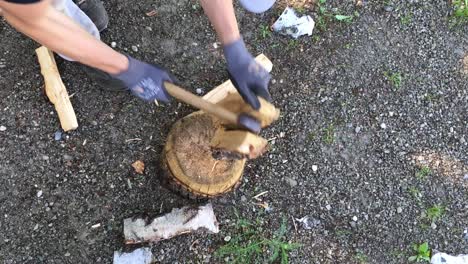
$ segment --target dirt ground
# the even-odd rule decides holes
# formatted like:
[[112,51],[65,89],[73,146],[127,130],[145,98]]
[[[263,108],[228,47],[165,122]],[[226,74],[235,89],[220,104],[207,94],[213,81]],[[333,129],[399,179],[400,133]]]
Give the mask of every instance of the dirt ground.
[[[233,259],[216,256],[215,251],[236,235],[236,210],[240,217],[256,223],[262,236],[271,237],[279,227],[282,219],[287,219],[286,240],[303,245],[289,254],[289,263],[406,263],[409,256],[414,255],[412,244],[428,242],[431,249],[454,254],[468,253],[468,180],[468,78],[463,63],[468,51],[468,28],[466,24],[453,26],[449,18],[452,11],[447,1],[391,1],[369,1],[360,9],[351,1],[330,1],[325,5],[331,12],[355,16],[349,24],[328,17],[312,37],[303,37],[297,41],[265,30],[283,10],[277,7],[263,15],[249,14],[237,7],[238,18],[246,43],[254,54],[265,53],[274,63],[271,91],[275,103],[282,111],[282,118],[262,134],[272,142],[272,150],[260,159],[250,162],[240,190],[212,201],[222,230],[218,235],[193,234],[152,245],[153,252],[160,263],[224,263]],[[158,163],[166,134],[174,122],[193,110],[177,102],[159,107],[144,103],[125,93],[111,93],[99,90],[78,64],[58,60],[60,71],[70,93],[80,125],[78,130],[64,135],[62,140],[56,141],[53,134],[60,129],[56,114],[41,91],[43,82],[34,50],[38,45],[0,20],[0,128],[0,188],[0,263],[111,263],[113,252],[122,248],[122,220],[139,213],[155,214],[192,203],[161,187],[157,178]],[[180,79],[185,87],[202,88],[205,93],[228,78],[221,49],[215,45],[216,37],[197,2],[185,0],[140,1],[110,0],[104,3],[110,14],[110,27],[102,36],[105,43],[117,42],[116,48],[140,59],[166,66]],[[137,160],[145,161],[145,175],[136,175],[130,165]],[[254,196],[266,191],[260,199],[271,207],[266,211],[255,203]],[[294,219],[309,216],[310,230]],[[442,208],[441,214],[431,218],[428,208]],[[318,21],[318,13],[307,8],[300,8]],[[144,14],[154,9],[157,15],[149,17]]]

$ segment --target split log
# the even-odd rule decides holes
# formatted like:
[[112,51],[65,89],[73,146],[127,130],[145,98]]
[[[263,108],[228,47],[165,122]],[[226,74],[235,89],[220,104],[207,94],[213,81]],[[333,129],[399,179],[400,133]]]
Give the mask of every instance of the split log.
[[211,204],[205,204],[207,205],[192,207],[188,206],[179,209],[175,208],[168,214],[153,219],[135,218],[128,218],[124,220],[124,238],[126,244],[136,244],[146,242],[156,242],[174,237],[179,235],[196,231],[200,229],[205,229],[212,233],[219,233],[219,226]]
[[68,131],[78,128],[78,122],[72,105],[70,101],[69,96],[60,76],[52,51],[43,46],[35,50],[40,64],[41,70],[45,83],[45,91],[51,103],[54,104],[56,110],[63,130]]

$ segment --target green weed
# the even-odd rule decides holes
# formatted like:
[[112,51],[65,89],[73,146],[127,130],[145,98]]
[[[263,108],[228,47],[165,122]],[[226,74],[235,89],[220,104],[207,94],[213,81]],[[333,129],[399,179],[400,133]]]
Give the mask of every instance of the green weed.
[[410,14],[408,14],[400,18],[400,23],[405,26],[410,24],[412,21],[412,15]]
[[335,132],[334,134],[335,129],[333,124],[331,124],[326,128],[324,129],[323,136],[323,141],[327,144],[332,144],[335,140]]
[[468,19],[468,0],[453,0],[452,3],[455,9],[454,16],[457,18],[464,19],[464,20]]
[[318,12],[318,16],[316,19],[316,24],[318,29],[322,31],[326,30],[328,26],[328,22],[331,20],[335,20],[341,22],[350,23],[352,22],[354,18],[359,16],[359,12],[356,12],[352,15],[346,15],[335,12],[329,11],[327,7],[326,6],[326,0],[320,0],[317,2]]
[[[222,258],[229,257],[231,263],[235,264],[258,263],[271,263],[276,262],[284,264],[288,264],[289,252],[300,247],[302,245],[295,243],[290,243],[283,240],[287,231],[287,220],[283,219],[282,224],[271,239],[263,237],[261,229],[258,224],[253,224],[244,219],[238,218],[236,226],[237,230],[237,235],[233,236],[229,242],[221,247],[214,253],[217,258]],[[267,257],[267,249],[271,253]]]
[[429,167],[425,166],[424,166],[416,173],[416,177],[419,179],[423,179],[427,177],[427,176],[431,174],[431,171]]
[[434,222],[442,218],[445,212],[445,207],[444,207],[440,205],[434,205],[434,206],[427,209],[426,211],[426,215],[429,221]]
[[271,31],[269,27],[265,25],[260,25],[260,35],[263,39],[267,39],[266,38],[271,36]]
[[403,80],[402,76],[399,72],[391,73],[386,71],[385,70],[384,75],[388,81],[390,81],[393,86],[398,89],[399,88],[401,87],[402,80]]
[[408,261],[413,262],[430,262],[430,257],[431,251],[427,242],[424,243],[419,245],[415,244],[413,244],[413,248],[414,252],[416,255],[414,255],[408,258]]
[[354,257],[354,259],[355,259],[357,263],[362,264],[364,264],[368,263],[368,256],[363,253],[364,252],[358,251],[357,251]]

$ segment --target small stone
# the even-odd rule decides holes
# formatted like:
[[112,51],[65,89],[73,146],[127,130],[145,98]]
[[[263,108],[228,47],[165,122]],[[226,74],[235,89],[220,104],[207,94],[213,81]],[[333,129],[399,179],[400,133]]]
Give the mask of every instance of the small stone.
[[134,52],[138,52],[138,47],[133,45],[131,48]]
[[331,210],[331,205],[327,204],[325,208],[329,211]]
[[468,173],[466,174],[465,174],[463,179],[468,181]]
[[213,48],[216,49],[218,48],[218,43],[214,42],[216,43],[213,43]]
[[399,207],[397,209],[397,213],[399,214],[403,212],[401,211],[403,211],[401,207]]
[[291,187],[296,187],[298,183],[297,182],[297,181],[289,177],[286,177],[285,180]]
[[7,65],[1,64],[0,63],[0,68],[5,68],[6,66]]
[[64,156],[63,154],[63,158],[65,161],[69,161],[73,159],[72,156],[65,154]]
[[312,165],[312,170],[314,173],[318,171],[318,166],[316,165]]
[[7,128],[4,126],[0,126],[0,132],[6,131]]
[[357,216],[353,216],[352,219],[355,223],[358,219]]
[[277,82],[276,79],[272,79],[271,83],[274,84]]
[[37,197],[39,198],[43,195],[43,191],[41,190],[40,189],[37,193]]
[[394,112],[392,111],[390,111],[389,114],[390,117],[393,117],[394,116]]
[[46,161],[47,160],[49,160],[49,157],[46,155],[42,155],[42,159]]
[[62,138],[62,132],[61,131],[57,131],[56,133],[55,131],[54,138],[56,141],[60,141]]
[[111,47],[114,48],[118,45],[117,44],[116,42],[111,42]]
[[433,221],[431,224],[431,228],[434,229],[438,228],[437,227],[437,226]]
[[196,91],[197,94],[202,94],[203,93],[203,89],[199,88],[197,88]]
[[246,196],[244,195],[241,196],[241,201],[244,202],[248,201],[247,200]]
[[34,231],[38,229],[39,228],[39,224],[36,224],[33,229]]
[[387,12],[392,12],[393,11],[393,7],[388,5],[384,7],[384,10]]
[[71,254],[68,252],[67,251],[64,255],[65,257],[69,257]]
[[226,236],[224,239],[224,241],[229,242],[231,240],[231,236]]
[[359,133],[361,131],[361,127],[359,126],[358,125],[355,129],[355,133]]
[[146,26],[145,29],[149,31],[152,31],[152,28],[148,26]]
[[387,127],[388,126],[384,123],[383,123],[379,126],[383,129],[386,129]]
[[98,125],[97,121],[94,121],[94,120],[90,123],[94,126],[97,126]]

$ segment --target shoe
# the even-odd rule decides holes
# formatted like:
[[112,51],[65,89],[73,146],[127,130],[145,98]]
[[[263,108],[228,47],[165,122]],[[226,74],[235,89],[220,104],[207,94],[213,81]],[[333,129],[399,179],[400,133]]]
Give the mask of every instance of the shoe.
[[81,64],[83,67],[83,69],[90,78],[91,79],[99,85],[103,90],[117,92],[123,92],[128,90],[127,86],[120,80],[113,77],[109,74],[98,69]]
[[107,28],[109,22],[109,18],[107,13],[101,0],[73,0],[74,3],[89,17],[96,26],[99,31],[100,32],[101,32]]

